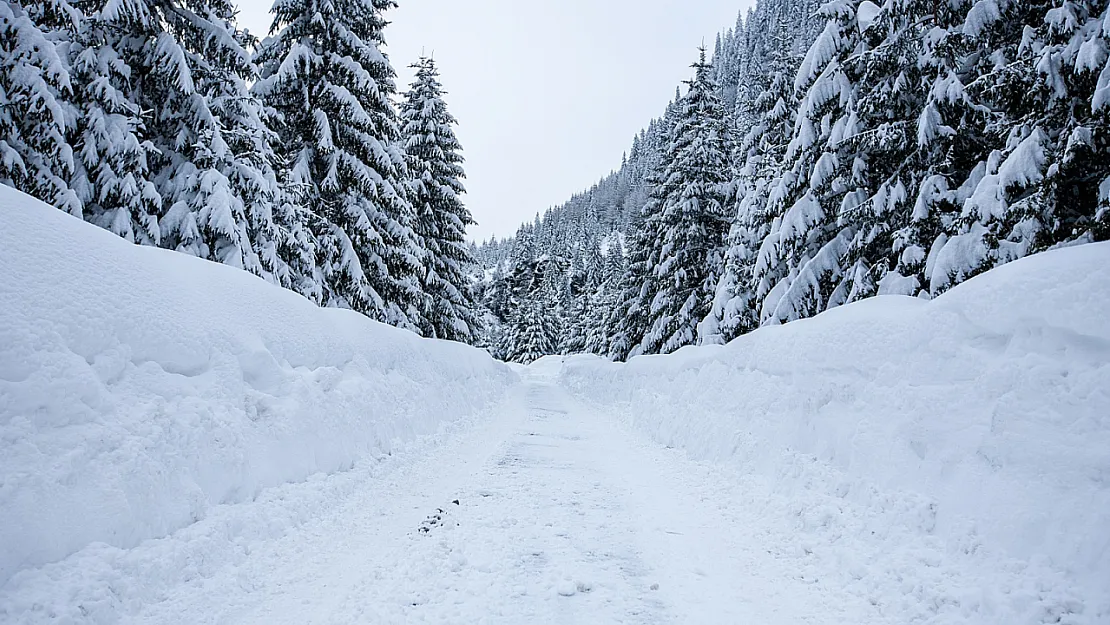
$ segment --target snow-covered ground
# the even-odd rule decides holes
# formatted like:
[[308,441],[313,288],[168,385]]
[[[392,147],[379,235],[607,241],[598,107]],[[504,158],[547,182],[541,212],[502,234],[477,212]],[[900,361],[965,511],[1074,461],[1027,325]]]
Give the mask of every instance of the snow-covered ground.
[[168,251],[132,245],[0,184],[0,502],[0,584],[15,571],[55,561],[97,542],[126,549],[173,532],[204,518],[215,505],[250,501],[267,488],[349,468],[359,461],[381,457],[456,420],[482,414],[499,402],[517,377],[483,352],[455,344],[422,340],[349,311],[321,310],[302,298],[240,271]]
[[96,547],[56,564],[16,576],[0,594],[0,614],[6,622],[342,624],[447,623],[853,623],[876,622],[867,601],[797,575],[790,562],[766,550],[766,537],[742,522],[751,499],[730,476],[635,437],[567,396],[565,392],[539,377],[521,387],[516,400],[427,455],[398,456],[376,466],[279,489],[259,501],[216,509],[211,517],[166,539],[146,542],[129,551]]
[[326,311],[238,271],[163,251],[137,247],[0,186],[0,460],[0,623],[375,624],[414,623],[1039,624],[1097,625],[1110,618],[1110,245],[1091,245],[1033,257],[977,278],[932,302],[884,297],[779,328],[767,328],[724,347],[697,348],[620,365],[584,357],[544,359],[530,367],[505,367],[476,350],[416,338],[342,311]]
[[879,297],[784,326],[765,328],[723,347],[688,348],[670,356],[636,358],[624,365],[589,357],[570,358],[561,375],[562,383],[601,412],[612,415],[658,442],[733,471],[746,484],[745,497],[762,511],[746,521],[793,529],[792,540],[771,539],[766,546],[792,562],[800,575],[866,598],[889,623],[1110,623],[1110,271],[1110,243],[1053,251],[1010,264],[965,283],[932,302],[902,297]]

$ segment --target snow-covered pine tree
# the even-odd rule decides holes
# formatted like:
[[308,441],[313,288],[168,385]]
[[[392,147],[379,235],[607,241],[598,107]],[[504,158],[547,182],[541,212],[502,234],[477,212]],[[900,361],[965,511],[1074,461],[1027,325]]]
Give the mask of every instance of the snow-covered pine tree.
[[644,149],[645,170],[643,187],[647,192],[646,199],[629,227],[631,232],[627,242],[627,268],[620,281],[618,304],[614,306],[607,324],[613,330],[608,342],[608,357],[614,360],[624,360],[642,353],[642,343],[651,325],[651,305],[660,289],[654,272],[659,263],[660,248],[657,244],[663,237],[663,197],[658,193],[663,186],[672,154],[668,149],[670,136],[676,126],[682,95],[676,92],[676,97],[668,106],[663,117],[651,125],[647,134]]
[[[560,350],[563,354],[584,353],[597,353],[604,336],[601,330],[609,313],[608,307],[603,313],[597,309],[606,305],[600,300],[606,275],[605,264],[606,260],[595,229],[597,224],[590,215],[596,216],[603,211],[611,209],[614,203],[612,199],[605,198],[584,215],[583,227],[585,231],[580,237],[585,243],[577,249],[576,268],[572,269],[570,285],[573,298],[573,308]],[[592,341],[594,345],[593,352],[589,346]]]
[[588,312],[587,332],[584,347],[585,352],[605,356],[609,356],[609,341],[615,330],[613,315],[618,305],[621,292],[621,281],[625,273],[624,254],[617,240],[610,247],[604,258],[601,283],[596,287],[590,297]]
[[769,61],[783,48],[783,37],[779,27],[785,24],[788,32],[786,39],[794,43],[802,43],[803,48],[808,48],[825,22],[816,18],[816,12],[825,0],[759,0],[754,6],[740,13],[735,27],[728,30],[720,37],[713,56],[714,78],[720,87],[723,104],[734,120],[734,136],[743,137],[759,117],[752,107],[767,86]]
[[703,48],[687,93],[680,102],[660,186],[652,193],[659,207],[659,235],[652,243],[652,254],[659,259],[651,271],[658,290],[649,304],[650,327],[640,346],[640,353],[668,353],[695,342],[697,324],[706,317],[723,270],[723,253],[729,221],[726,186],[731,179],[729,153],[730,145],[724,110]]
[[560,335],[556,353],[565,354],[578,354],[586,352],[586,344],[589,333],[590,311],[592,287],[585,279],[585,274],[572,270],[563,287],[561,301],[557,309],[560,319]]
[[103,36],[92,45],[110,47],[118,57],[118,70],[121,74],[126,66],[129,98],[134,110],[151,111],[143,130],[157,151],[148,153],[150,176],[162,200],[160,234],[163,246],[248,270],[259,275],[267,275],[255,248],[256,239],[270,237],[273,194],[276,186],[264,143],[268,134],[259,117],[260,104],[251,98],[245,85],[256,76],[248,50],[253,40],[234,26],[235,7],[228,0],[213,0],[188,4],[173,0],[140,0],[126,3],[107,3],[88,16],[89,26]]
[[480,264],[474,268],[475,274],[473,278],[475,287],[478,291],[477,298],[480,302],[482,318],[480,331],[475,341],[476,346],[488,350],[495,358],[504,359],[504,348],[507,344],[506,331],[510,317],[511,291],[506,275],[508,260],[506,256],[508,250],[498,241],[492,239],[476,249],[475,256]]
[[608,341],[608,357],[614,360],[625,360],[640,353],[640,346],[650,327],[650,305],[658,291],[658,285],[653,271],[657,264],[657,251],[655,245],[662,233],[660,202],[653,195],[644,206],[639,221],[633,225],[633,231],[628,244],[628,264],[620,282],[619,303],[613,308],[607,325],[614,330]]
[[274,282],[297,293],[318,304],[325,301],[325,278],[322,270],[317,263],[317,250],[318,242],[311,227],[318,219],[309,207],[303,205],[296,190],[283,186],[280,181],[284,179],[279,173],[278,192],[273,205],[274,240],[261,242],[259,253],[264,266],[272,268],[272,278]]
[[482,300],[482,305],[495,316],[503,324],[509,317],[510,294],[511,291],[505,269],[505,263],[499,261],[489,272],[488,283],[483,291]]
[[558,293],[554,286],[563,268],[559,260],[546,254],[537,258],[521,258],[513,263],[512,273],[507,279],[511,294],[508,309],[507,327],[504,333],[504,344],[501,350],[507,361],[529,363],[543,356],[556,353],[559,346],[559,320],[556,315]]
[[278,0],[274,6],[273,36],[264,41],[257,56],[262,76],[252,89],[278,117],[279,156],[284,170],[283,181],[298,203],[313,210],[311,227],[318,242],[317,253],[324,305],[348,307],[390,324],[419,330],[422,295],[418,279],[424,263],[412,226],[415,216],[405,188],[407,173],[398,120],[391,98],[396,92],[393,69],[382,51],[385,10],[396,5],[390,0]]
[[771,18],[766,9],[771,5],[770,1],[749,9],[744,21],[742,35],[733,44],[732,57],[733,69],[728,79],[736,83],[733,100],[724,100],[726,109],[731,117],[732,130],[737,137],[744,137],[759,120],[754,106],[766,86],[767,72],[768,47],[770,43],[768,33],[771,26]]
[[113,46],[115,35],[110,24],[98,19],[89,20],[81,16],[73,28],[68,50],[74,86],[72,100],[75,111],[71,132],[76,155],[72,186],[81,201],[83,214],[86,219],[132,242],[147,245],[159,245],[162,241],[159,219],[162,212],[162,198],[151,178],[150,163],[159,156],[157,148],[147,139],[140,108],[131,98],[131,68]]
[[[844,63],[860,46],[860,27],[856,13],[857,0],[833,0],[820,8],[827,24],[803,59],[794,82],[795,91],[802,94],[791,142],[787,150],[782,174],[771,183],[768,212],[773,218],[770,231],[761,244],[753,274],[761,323],[779,323],[807,317],[848,300],[849,289],[861,282],[866,289],[867,267],[846,265],[848,247],[862,230],[855,223],[840,219],[853,214],[870,195],[860,186],[870,164],[846,142],[858,134],[857,89]],[[871,231],[863,231],[866,238],[875,236]]]
[[921,180],[909,225],[895,234],[898,269],[888,274],[879,292],[909,292],[920,286],[922,295],[933,295],[994,266],[1056,244],[1108,236],[1101,222],[1097,181],[1106,180],[1105,140],[1095,137],[1105,133],[1106,122],[1096,112],[1097,74],[1107,45],[1101,32],[1105,7],[1090,7],[1074,2],[967,2],[949,3],[936,12],[926,3],[914,3],[910,17],[885,9],[876,19],[891,21],[884,13],[903,22],[930,20],[934,26],[925,34],[919,63],[925,76],[925,102],[917,127],[919,151],[911,167]]
[[506,360],[526,364],[533,362],[544,356],[556,353],[557,345],[557,321],[550,307],[550,303],[540,299],[524,300],[514,314],[513,323],[509,338],[509,349],[505,351]]
[[765,239],[758,264],[763,322],[785,322],[879,293],[918,294],[925,257],[921,241],[935,235],[940,211],[916,211],[912,199],[936,181],[929,176],[930,162],[940,171],[954,168],[953,150],[975,142],[978,134],[970,127],[964,137],[955,138],[946,123],[961,118],[970,123],[977,111],[961,100],[959,81],[950,62],[957,41],[945,38],[943,24],[951,18],[951,2],[945,8],[926,0],[889,1],[881,7],[869,1],[831,2],[821,9],[828,20],[825,30],[810,49],[799,71],[795,86],[805,90],[787,158],[792,167],[771,190],[773,213],[781,216]]
[[[973,39],[962,30],[968,3],[936,4],[922,1],[901,3],[878,10],[868,6],[865,34],[872,38],[885,37],[870,57],[884,64],[883,52],[902,58],[898,66],[899,112],[902,124],[900,152],[887,156],[886,161],[900,164],[896,173],[905,186],[909,203],[895,214],[889,266],[877,285],[877,293],[929,296],[929,250],[944,242],[956,228],[966,191],[958,188],[989,142],[985,129],[990,111],[972,99],[966,83],[977,78],[966,70],[975,64],[969,61],[976,52]],[[877,93],[862,98],[873,101],[871,119],[884,117],[879,109],[889,97],[881,92],[891,84],[889,77],[871,90]]]
[[[933,3],[922,0],[887,3],[883,8],[865,0],[856,7],[854,23],[860,35],[856,48],[840,65],[844,82],[852,84],[848,116],[842,119],[843,132],[832,136],[827,151],[840,166],[839,171],[825,174],[833,183],[823,197],[829,213],[836,213],[836,233],[829,248],[845,247],[837,263],[842,271],[835,289],[824,302],[827,308],[871,296],[879,292],[915,295],[919,287],[916,279],[892,272],[900,256],[911,260],[921,255],[907,245],[900,234],[911,220],[912,198],[918,194],[926,161],[937,156],[943,143],[931,146],[921,141],[921,125],[929,86],[945,68],[928,62],[926,43],[942,15],[927,19]],[[948,134],[938,126],[937,135]],[[804,294],[806,286],[793,292]]]
[[999,1],[988,4],[967,4],[962,30],[976,45],[965,65],[964,71],[977,79],[968,89],[977,102],[991,113],[985,130],[996,138],[993,150],[984,154],[961,186],[962,209],[957,230],[935,244],[929,263],[930,288],[934,294],[980,272],[1022,256],[1067,242],[1106,238],[1110,169],[1106,84],[1110,84],[1107,59],[1110,54],[1110,13],[1105,2],[1081,0]]
[[568,327],[577,308],[571,285],[571,269],[569,259],[552,254],[545,254],[538,259],[542,278],[539,291],[533,294],[533,301],[544,301],[550,316],[550,326],[553,348],[551,354],[561,353]]
[[[81,216],[80,200],[70,187],[69,180],[74,170],[74,155],[67,136],[67,125],[73,116],[67,101],[72,93],[71,79],[66,60],[43,23],[49,19],[61,21],[72,19],[69,6],[46,3],[33,4],[27,9],[19,3],[0,1],[0,182],[39,198],[75,215]],[[49,11],[59,14],[49,18],[44,14]]]
[[500,360],[508,360],[503,350],[507,340],[505,336],[505,326],[501,319],[488,310],[482,310],[481,331],[474,343],[475,347],[486,350],[494,358]]
[[723,343],[758,327],[760,321],[755,298],[758,287],[752,277],[759,247],[769,231],[773,220],[767,209],[772,181],[782,175],[782,165],[795,122],[798,104],[794,94],[793,79],[800,63],[799,44],[807,49],[810,43],[804,30],[799,32],[786,8],[778,4],[779,11],[771,14],[762,32],[771,42],[766,66],[768,82],[749,108],[756,121],[739,142],[735,159],[739,166],[733,188],[736,199],[736,214],[729,232],[724,274],[718,284],[710,314],[699,328],[699,343]]
[[475,340],[481,323],[477,307],[468,288],[465,268],[474,263],[466,239],[466,227],[475,223],[459,196],[464,193],[461,148],[452,126],[457,122],[447,109],[434,59],[424,56],[415,64],[416,78],[406,96],[401,112],[408,168],[412,181],[411,199],[416,213],[413,230],[425,252],[425,269],[422,277],[423,303],[421,331],[424,336],[471,343]]

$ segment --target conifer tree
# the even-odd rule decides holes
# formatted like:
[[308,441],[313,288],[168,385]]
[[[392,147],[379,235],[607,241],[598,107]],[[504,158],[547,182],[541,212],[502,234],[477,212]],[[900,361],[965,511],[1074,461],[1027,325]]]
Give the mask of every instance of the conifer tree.
[[659,210],[660,235],[653,243],[653,254],[658,260],[652,271],[659,290],[651,301],[649,313],[650,327],[641,345],[641,353],[668,353],[695,342],[697,324],[709,313],[709,306],[723,270],[723,251],[729,220],[725,207],[727,201],[726,186],[730,180],[729,137],[724,111],[703,48],[687,93],[681,100],[660,186],[652,193]]
[[937,293],[973,275],[1022,256],[1073,240],[1097,240],[1108,236],[1106,212],[1110,175],[1106,102],[1107,58],[1110,47],[1109,11],[1104,2],[1076,0],[1001,2],[991,8],[965,3],[962,30],[974,46],[966,58],[964,72],[977,80],[969,91],[976,103],[988,112],[984,133],[994,140],[965,178],[958,182],[961,207],[953,232],[935,242],[928,269],[931,293]]
[[465,268],[475,262],[466,241],[466,227],[475,223],[459,196],[464,193],[461,148],[452,127],[456,122],[443,99],[444,94],[433,59],[424,56],[415,64],[416,78],[406,97],[401,113],[408,169],[412,179],[411,199],[416,212],[414,231],[425,253],[425,266],[421,281],[423,293],[421,332],[425,336],[471,343],[476,338],[480,325],[476,304],[468,287]]
[[542,298],[524,301],[514,315],[512,328],[509,334],[509,347],[505,355],[508,361],[529,364],[544,356],[556,353],[557,343],[556,319],[547,302]]
[[543,356],[557,353],[559,337],[559,323],[555,313],[557,303],[553,285],[560,268],[557,260],[547,256],[531,259],[522,259],[513,266],[513,273],[508,279],[511,291],[509,306],[508,328],[505,332],[502,350],[506,360],[527,364]]
[[669,105],[663,118],[650,129],[645,154],[650,160],[644,167],[651,167],[645,175],[644,186],[650,190],[636,218],[630,226],[632,232],[628,243],[627,268],[620,282],[620,303],[613,307],[608,324],[614,331],[608,342],[608,357],[615,360],[624,360],[643,353],[642,343],[651,326],[651,308],[660,288],[654,271],[660,261],[660,245],[663,234],[663,198],[658,192],[663,186],[669,165],[668,141],[676,125],[682,98],[677,92],[675,100]]
[[72,101],[75,109],[71,133],[76,156],[72,186],[80,199],[84,218],[132,242],[147,245],[159,245],[162,241],[159,219],[162,212],[162,197],[151,178],[151,162],[159,158],[159,151],[147,137],[139,105],[132,101],[130,92],[131,68],[113,47],[114,35],[111,25],[99,19],[88,20],[82,17],[72,35],[69,48],[74,86]]
[[[215,0],[186,4],[173,0],[142,0],[128,3],[108,3],[88,16],[91,39],[83,43],[103,58],[89,60],[88,68],[95,74],[117,74],[126,85],[130,108],[104,97],[84,99],[113,114],[133,115],[138,111],[150,111],[141,131],[154,147],[153,151],[129,141],[124,153],[112,155],[118,167],[141,162],[142,151],[148,160],[149,178],[161,199],[159,233],[152,232],[145,203],[153,200],[151,192],[126,190],[126,201],[135,230],[146,230],[135,238],[151,239],[156,233],[163,246],[266,275],[254,242],[270,235],[273,194],[277,185],[267,158],[266,130],[259,116],[260,105],[248,93],[246,84],[256,73],[247,50],[254,41],[233,24],[235,9],[229,0]],[[100,208],[106,213],[119,208],[111,197],[112,187],[103,185],[87,196],[113,202]],[[96,118],[89,118],[86,126],[85,149],[104,146],[97,138]],[[125,217],[118,214],[108,220],[126,237]],[[90,171],[88,177],[94,187],[102,174],[119,176],[121,172]],[[124,120],[115,127],[137,132],[135,125]],[[111,63],[107,71],[95,71],[95,63]]]
[[759,247],[769,232],[773,219],[767,208],[772,195],[771,182],[782,173],[782,164],[794,125],[797,105],[792,82],[800,60],[794,56],[796,41],[792,34],[788,17],[784,12],[776,16],[774,31],[765,31],[774,44],[774,50],[769,56],[767,85],[751,105],[751,114],[757,119],[739,143],[736,158],[739,166],[733,188],[736,199],[736,214],[729,231],[724,273],[717,288],[710,314],[699,328],[699,343],[723,343],[760,326],[755,294],[759,290],[753,279],[754,267]]
[[[989,112],[974,102],[966,83],[976,81],[975,75],[963,71],[976,48],[974,39],[962,29],[967,11],[967,3],[949,3],[935,7],[923,2],[901,4],[876,14],[863,33],[873,39],[883,38],[870,58],[882,61],[884,52],[901,59],[895,66],[886,70],[888,78],[872,89],[875,95],[863,97],[875,101],[869,108],[875,118],[883,101],[882,90],[890,87],[889,72],[904,72],[913,88],[901,90],[901,120],[906,128],[900,133],[899,152],[890,159],[902,164],[899,173],[907,191],[907,205],[895,214],[889,269],[878,284],[878,293],[928,296],[929,290],[928,254],[937,242],[942,244],[955,228],[965,195],[957,189],[991,140],[985,130]],[[916,57],[911,65],[906,63],[910,55]]]
[[311,226],[315,238],[324,305],[349,307],[388,323],[417,330],[421,324],[419,275],[423,270],[423,258],[412,229],[414,214],[405,189],[407,173],[398,119],[390,98],[396,93],[393,68],[382,51],[385,10],[395,5],[391,0],[279,0],[274,6],[273,36],[264,42],[257,56],[262,76],[253,89],[276,114],[282,177],[297,203],[314,211]]
[[558,311],[562,313],[559,324],[561,331],[556,353],[565,354],[576,354],[585,353],[590,321],[589,309],[591,297],[585,293],[580,293],[563,306],[559,307]]
[[608,357],[614,360],[625,360],[642,352],[640,345],[651,326],[650,307],[658,291],[658,286],[654,272],[658,258],[655,244],[662,234],[660,202],[653,196],[644,207],[639,222],[635,225],[629,245],[628,266],[620,282],[620,303],[613,308],[607,324],[614,330],[608,342]]
[[619,245],[612,245],[605,256],[602,271],[602,280],[591,295],[588,312],[589,317],[584,348],[585,352],[605,356],[609,356],[609,343],[615,329],[613,315],[619,303],[621,280],[625,272],[624,255]]
[[[810,316],[848,300],[846,289],[866,281],[868,273],[846,265],[849,245],[861,230],[841,217],[854,214],[869,196],[862,188],[869,163],[847,141],[858,136],[859,122],[855,109],[858,95],[846,62],[860,41],[860,29],[855,10],[856,0],[835,0],[823,6],[820,13],[828,20],[824,30],[807,52],[795,79],[795,91],[802,94],[794,134],[787,150],[783,172],[771,185],[773,199],[768,210],[775,216],[770,231],[760,247],[753,278],[759,286],[756,295],[760,303],[761,323],[780,323]],[[864,231],[864,236],[872,237],[872,232]]]
[[18,3],[4,2],[0,4],[0,182],[14,187],[76,215],[81,215],[80,202],[68,183],[74,168],[74,155],[67,136],[67,127],[73,117],[67,103],[73,88],[66,60],[42,24],[45,10],[54,9],[65,12],[66,7],[42,4],[34,5],[31,14]]

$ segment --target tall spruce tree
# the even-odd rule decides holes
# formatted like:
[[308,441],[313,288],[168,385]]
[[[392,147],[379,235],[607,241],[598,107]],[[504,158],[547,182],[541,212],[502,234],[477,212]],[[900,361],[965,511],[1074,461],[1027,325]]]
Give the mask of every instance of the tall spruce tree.
[[769,231],[773,220],[768,210],[772,181],[781,174],[782,163],[794,126],[797,104],[792,83],[800,61],[797,53],[798,36],[784,7],[779,6],[780,11],[773,15],[773,30],[764,31],[773,45],[765,66],[768,71],[766,86],[750,105],[750,113],[756,120],[739,142],[736,159],[739,166],[733,188],[736,200],[736,213],[729,232],[724,274],[717,288],[711,312],[699,330],[699,341],[703,343],[723,343],[758,327],[759,319],[755,295],[758,288],[752,279],[758,248]]
[[[234,25],[235,6],[228,0],[183,3],[176,0],[141,0],[127,3],[106,3],[88,17],[92,39],[85,44],[107,54],[103,61],[116,65],[110,71],[126,82],[131,112],[149,111],[142,131],[156,151],[146,151],[150,177],[161,199],[159,234],[160,245],[265,275],[267,270],[260,261],[254,242],[270,236],[273,195],[277,189],[267,154],[267,131],[259,116],[260,105],[247,92],[247,83],[256,77],[248,49],[254,41]],[[131,217],[147,230],[145,238],[152,236],[141,209],[135,208]],[[139,152],[133,144],[119,160],[138,163]],[[89,197],[103,197],[109,186]],[[87,120],[89,130],[95,132],[95,120]],[[101,208],[107,212],[119,207],[110,204]],[[89,178],[95,181],[102,172],[92,172]],[[109,103],[120,114],[125,108]],[[150,194],[143,191],[139,196],[145,200]],[[113,221],[122,226],[123,216]]]
[[[989,109],[976,102],[968,85],[978,80],[974,73],[966,71],[976,64],[969,59],[978,54],[976,37],[963,30],[968,4],[955,2],[933,7],[925,2],[905,3],[878,13],[863,31],[874,40],[881,36],[886,40],[877,44],[877,51],[899,46],[917,59],[908,69],[912,87],[902,90],[901,102],[910,104],[901,117],[906,125],[901,148],[909,151],[901,155],[901,176],[912,204],[898,213],[892,238],[890,269],[878,284],[878,293],[929,296],[931,267],[928,260],[931,249],[944,243],[958,227],[959,217],[968,189],[958,189],[980,159],[986,155],[993,140],[986,128],[991,115]],[[880,103],[885,99],[877,88],[872,96],[865,93],[864,98]],[[882,54],[878,52],[870,57],[883,65]],[[900,72],[907,63],[905,57],[897,65]]]
[[667,147],[670,136],[676,125],[682,98],[680,92],[668,106],[663,118],[651,127],[647,137],[649,160],[643,184],[648,191],[645,201],[630,225],[631,232],[627,254],[627,268],[620,282],[620,303],[613,308],[607,325],[614,329],[608,343],[608,356],[615,360],[624,360],[642,353],[642,343],[651,326],[651,306],[660,288],[654,271],[659,264],[660,250],[657,243],[663,237],[662,197],[656,192],[662,188],[669,163]]
[[454,133],[455,118],[448,112],[434,59],[423,56],[415,65],[416,78],[407,94],[401,112],[408,168],[411,178],[411,200],[416,212],[414,223],[415,234],[426,255],[421,283],[423,292],[421,331],[425,336],[469,343],[475,342],[480,326],[480,318],[466,276],[466,267],[474,263],[466,238],[466,227],[475,223],[460,196],[464,192],[461,147]]
[[681,99],[659,187],[652,192],[658,209],[659,235],[652,243],[653,253],[658,259],[652,270],[658,289],[650,304],[650,327],[641,344],[641,353],[668,353],[695,342],[697,326],[707,315],[712,298],[723,271],[725,236],[729,227],[726,185],[730,182],[729,137],[724,110],[703,49],[687,94]]
[[828,22],[803,59],[793,85],[802,95],[793,137],[786,152],[783,173],[772,183],[769,210],[774,217],[770,231],[761,244],[752,279],[760,286],[755,296],[759,299],[762,323],[779,323],[811,316],[844,301],[843,287],[848,269],[844,264],[848,246],[858,231],[852,223],[844,223],[837,217],[853,213],[865,200],[857,175],[865,174],[868,162],[855,156],[844,140],[856,136],[858,129],[856,86],[845,66],[845,59],[856,49],[860,36],[855,10],[856,0],[833,0],[822,7],[821,12]]
[[993,140],[966,177],[957,181],[955,194],[960,210],[953,229],[937,238],[930,252],[926,272],[933,295],[971,276],[1021,256],[1075,240],[1100,240],[1110,235],[1107,218],[1110,190],[1110,161],[1106,91],[1110,42],[1110,11],[1104,2],[1076,0],[1040,0],[1031,2],[961,3],[964,18],[959,29],[972,45],[961,66],[969,84],[967,91],[975,103],[987,112],[983,133]]
[[69,186],[74,167],[74,155],[67,136],[67,126],[73,118],[67,100],[73,89],[64,53],[49,36],[49,29],[44,23],[48,11],[62,14],[53,17],[59,20],[68,19],[67,7],[43,3],[31,6],[29,12],[20,3],[4,2],[0,4],[0,182],[21,190],[76,215],[81,215],[80,201]]
[[273,36],[264,41],[256,58],[261,66],[261,79],[252,88],[276,114],[282,178],[297,204],[312,208],[311,228],[316,239],[320,280],[323,284],[322,304],[352,308],[382,321],[415,330],[421,328],[421,295],[419,277],[423,269],[423,256],[412,228],[415,217],[406,189],[407,171],[398,118],[390,97],[396,94],[394,70],[381,50],[385,22],[383,12],[396,5],[390,0],[278,0],[274,6]]
[[522,257],[514,264],[512,275],[508,277],[511,292],[509,304],[508,328],[503,337],[504,344],[501,350],[507,360],[527,364],[543,356],[554,354],[558,351],[559,335],[559,321],[556,315],[557,295],[551,288],[556,276],[561,273],[560,261],[545,255],[537,258],[526,259]]
[[654,273],[658,258],[655,243],[662,236],[661,213],[657,199],[653,196],[647,202],[638,221],[633,227],[632,237],[628,244],[628,265],[618,287],[621,292],[619,304],[613,308],[607,324],[614,329],[608,343],[608,357],[615,360],[624,360],[641,353],[640,345],[651,326],[650,307],[658,291],[658,286]]
[[159,156],[159,151],[148,138],[140,107],[131,97],[131,68],[113,46],[115,34],[111,25],[103,20],[80,17],[70,33],[69,54],[74,85],[72,101],[75,109],[71,133],[76,156],[72,186],[81,202],[84,218],[132,242],[147,245],[159,245],[162,241],[159,219],[162,213],[162,197],[151,178],[151,165]]
[[557,321],[548,301],[543,298],[532,298],[523,301],[514,313],[512,326],[508,337],[509,347],[505,353],[507,361],[529,364],[547,355],[555,354],[557,349]]
[[610,248],[604,258],[601,281],[590,296],[584,351],[604,356],[609,356],[609,341],[615,331],[613,315],[619,303],[621,279],[625,272],[625,262],[623,250],[615,243]]

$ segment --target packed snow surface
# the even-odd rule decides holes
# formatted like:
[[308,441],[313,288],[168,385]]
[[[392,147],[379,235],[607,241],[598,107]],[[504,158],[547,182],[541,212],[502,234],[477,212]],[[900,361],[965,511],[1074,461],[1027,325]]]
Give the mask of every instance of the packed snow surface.
[[891,296],[845,307],[810,320],[762,330],[729,344],[612,364],[590,357],[550,358],[512,370],[469,348],[425,341],[346,312],[323,310],[234,269],[159,250],[135,247],[14,192],[0,190],[0,487],[0,623],[269,624],[556,623],[1097,625],[1110,622],[1110,274],[1110,245],[1090,245],[1039,255],[978,277],[931,302]]

